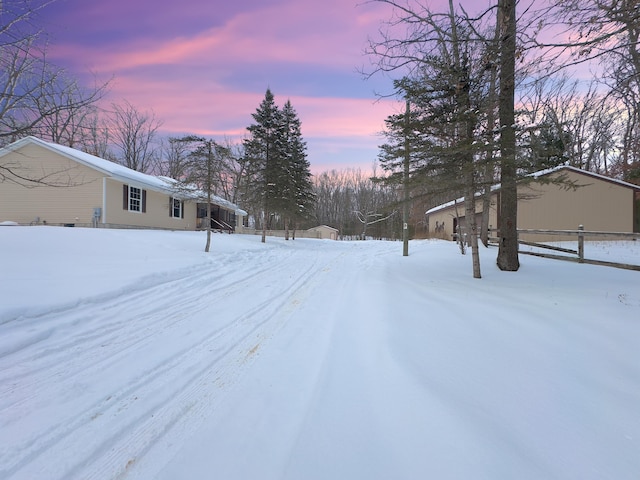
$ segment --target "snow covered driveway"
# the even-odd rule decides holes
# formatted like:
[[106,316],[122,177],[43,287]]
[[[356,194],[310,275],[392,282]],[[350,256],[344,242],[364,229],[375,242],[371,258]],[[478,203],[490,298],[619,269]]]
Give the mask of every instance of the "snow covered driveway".
[[267,239],[263,246],[258,237],[215,235],[211,254],[203,254],[204,235],[191,232],[134,232],[101,230],[11,227],[0,230],[3,290],[0,305],[0,479],[248,479],[386,479],[390,478],[487,479],[636,479],[640,474],[640,276],[635,272],[524,257],[521,272],[506,275],[494,269],[495,251],[483,252],[483,280],[472,280],[470,263],[448,242],[412,242],[410,257],[401,257],[401,243]]

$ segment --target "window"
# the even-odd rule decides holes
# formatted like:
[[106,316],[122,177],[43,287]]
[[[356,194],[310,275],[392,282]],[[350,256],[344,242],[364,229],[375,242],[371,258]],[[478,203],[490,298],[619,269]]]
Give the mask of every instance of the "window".
[[176,218],[184,218],[183,215],[183,202],[180,200],[176,198],[172,197],[171,200],[170,209],[170,213],[171,217]]
[[136,187],[130,186],[129,189],[129,210],[139,212],[142,210],[142,193],[141,189]]
[[142,189],[138,187],[131,186],[124,184],[123,187],[123,209],[128,211],[146,213],[146,190]]

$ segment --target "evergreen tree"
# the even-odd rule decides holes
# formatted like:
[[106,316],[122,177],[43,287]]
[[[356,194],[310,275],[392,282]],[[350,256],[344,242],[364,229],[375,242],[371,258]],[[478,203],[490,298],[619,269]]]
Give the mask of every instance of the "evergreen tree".
[[519,150],[520,155],[517,158],[517,164],[520,175],[525,175],[542,170],[553,168],[568,163],[569,159],[568,148],[571,143],[572,135],[557,119],[553,111],[547,110],[541,123],[530,129],[524,136],[524,144]]
[[270,221],[270,217],[281,205],[282,193],[282,169],[284,161],[284,138],[282,115],[275,102],[271,90],[267,89],[264,99],[252,116],[255,122],[247,128],[251,137],[245,141],[245,153],[248,165],[247,169],[249,202],[257,209],[261,209],[262,219],[262,242],[265,242],[267,229]]
[[313,189],[306,151],[306,145],[301,134],[301,123],[289,100],[281,111],[275,103],[273,93],[268,89],[264,99],[253,116],[255,123],[248,127],[250,138],[245,141],[245,153],[247,160],[247,172],[250,199],[255,213],[262,216],[262,239],[264,243],[272,217],[278,217],[284,220],[288,239],[288,227],[310,214],[313,202]]
[[282,110],[282,114],[286,138],[285,142],[287,159],[286,166],[287,175],[284,190],[286,194],[286,202],[284,214],[285,219],[286,239],[289,234],[289,227],[293,226],[294,232],[299,221],[311,216],[315,199],[311,174],[306,152],[306,144],[301,133],[301,122],[289,99]]

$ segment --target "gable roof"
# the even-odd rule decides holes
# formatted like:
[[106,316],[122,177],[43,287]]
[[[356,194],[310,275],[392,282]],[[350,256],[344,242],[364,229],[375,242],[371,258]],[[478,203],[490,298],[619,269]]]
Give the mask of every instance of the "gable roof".
[[[563,165],[552,168],[543,170],[529,174],[527,177],[538,178],[545,176],[564,170],[570,171],[604,181],[616,184],[623,187],[630,188],[637,192],[640,192],[640,186],[623,181],[608,177],[595,173],[587,171],[568,165]],[[435,213],[436,212],[450,207],[458,203],[464,202],[464,197],[462,197],[429,209],[425,214]],[[491,192],[501,189],[501,184],[497,184],[491,187]],[[476,193],[476,198],[482,194],[480,193]]]
[[325,225],[320,225],[308,229],[309,231],[314,230],[323,229],[335,232],[338,232],[339,230],[333,227],[332,227]]
[[[171,189],[167,182],[157,177],[133,170],[105,159],[89,154],[73,148],[42,140],[33,136],[28,136],[17,141],[6,147],[6,150],[15,151],[27,145],[34,144],[96,170],[113,178],[128,183],[165,193],[170,193]],[[0,152],[0,156],[4,155]]]
[[[0,150],[0,157],[17,150],[27,145],[36,145],[63,156],[102,173],[124,183],[170,195],[176,195],[175,185],[179,182],[177,180],[161,176],[155,176],[136,171],[116,163],[73,148],[42,140],[33,136],[27,136],[1,149]],[[212,195],[210,201],[215,204],[233,211],[239,215],[246,217],[247,213],[236,205],[218,196]],[[194,199],[206,198],[206,194],[193,189],[193,194],[187,196]]]
[[551,174],[560,171],[565,170],[570,171],[601,180],[612,183],[638,191],[640,191],[640,185],[636,185],[631,183],[616,179],[568,165],[563,165],[533,173],[527,176],[534,178],[537,178]]

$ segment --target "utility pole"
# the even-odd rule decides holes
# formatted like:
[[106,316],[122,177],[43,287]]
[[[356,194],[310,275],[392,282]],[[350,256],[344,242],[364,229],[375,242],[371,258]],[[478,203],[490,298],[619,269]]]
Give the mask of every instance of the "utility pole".
[[409,201],[410,197],[409,192],[410,143],[409,137],[410,121],[410,102],[408,97],[406,101],[405,124],[405,131],[404,138],[405,142],[404,155],[403,190],[403,256],[409,256],[409,231],[408,227],[409,217]]

